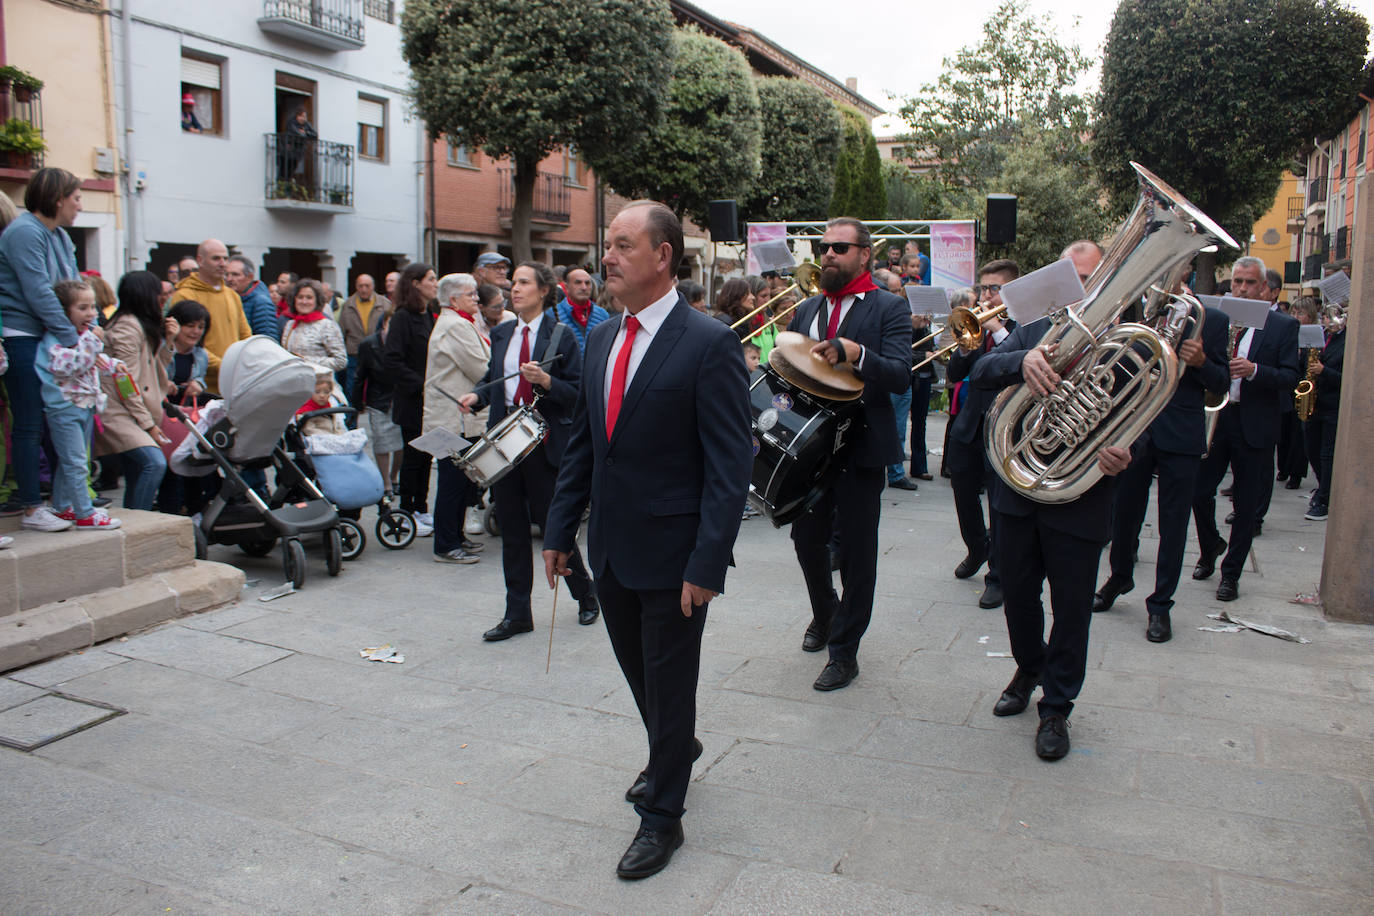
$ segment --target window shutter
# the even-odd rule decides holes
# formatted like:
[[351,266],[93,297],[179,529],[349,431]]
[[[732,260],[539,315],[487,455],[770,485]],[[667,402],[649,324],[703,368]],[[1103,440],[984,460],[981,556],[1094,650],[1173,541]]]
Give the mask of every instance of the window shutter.
[[379,128],[384,128],[385,107],[383,102],[359,96],[358,102],[358,123]]
[[221,89],[221,67],[219,63],[182,56],[182,82],[201,87],[217,90]]

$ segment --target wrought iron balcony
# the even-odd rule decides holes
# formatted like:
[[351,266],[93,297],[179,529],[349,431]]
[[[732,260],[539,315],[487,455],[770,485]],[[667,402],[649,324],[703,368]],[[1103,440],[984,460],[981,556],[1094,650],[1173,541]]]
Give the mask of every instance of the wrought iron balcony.
[[[551,172],[540,172],[536,175],[531,216],[532,222],[554,228],[562,228],[571,223],[571,194],[564,175]],[[504,223],[512,218],[515,195],[513,168],[498,168],[500,195],[497,215]]]
[[36,90],[28,91],[5,85],[0,91],[0,169],[33,170],[42,167],[44,160],[43,151],[28,149],[42,139],[43,123],[40,92]]
[[260,28],[265,32],[330,50],[355,50],[364,47],[363,0],[264,0],[263,15],[258,21]]
[[353,176],[355,155],[354,146],[285,134],[270,133],[265,135],[265,188],[266,206],[275,209],[293,209],[332,213],[353,212]]
[[364,0],[364,14],[389,23],[395,23],[395,7],[394,0]]
[[1287,214],[1287,223],[1301,223],[1305,220],[1304,209],[1304,199],[1302,195],[1296,195],[1288,197]]
[[1325,202],[1327,198],[1327,178],[1323,175],[1311,180],[1309,183],[1307,195],[1307,204],[1309,207]]

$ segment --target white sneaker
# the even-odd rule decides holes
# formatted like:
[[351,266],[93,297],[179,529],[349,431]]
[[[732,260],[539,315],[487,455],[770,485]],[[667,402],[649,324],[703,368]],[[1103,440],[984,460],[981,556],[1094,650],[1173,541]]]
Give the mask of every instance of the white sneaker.
[[13,538],[9,536],[0,536],[0,549],[8,548],[13,542]]
[[464,529],[467,536],[480,535],[486,532],[482,519],[480,510],[475,507],[470,507],[467,511],[467,518]]
[[433,517],[431,513],[420,513],[413,513],[417,523],[433,528]]
[[72,522],[60,518],[45,506],[40,506],[30,515],[25,515],[21,522],[21,528],[31,530],[51,532],[63,531],[69,529],[73,526]]
[[433,533],[432,514],[426,513],[415,513],[414,516],[416,528],[416,537],[430,537]]

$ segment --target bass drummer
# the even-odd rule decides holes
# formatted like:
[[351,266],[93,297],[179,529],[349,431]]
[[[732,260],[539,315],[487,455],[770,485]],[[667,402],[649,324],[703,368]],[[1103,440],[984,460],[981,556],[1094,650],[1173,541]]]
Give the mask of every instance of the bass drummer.
[[[568,443],[571,419],[581,380],[581,360],[576,338],[566,326],[559,325],[551,308],[557,280],[548,265],[532,261],[519,264],[512,277],[510,296],[516,319],[499,324],[491,333],[491,358],[481,385],[460,399],[460,410],[478,410],[490,403],[488,430],[512,412],[534,402],[536,389],[542,390],[537,409],[549,427],[545,439],[524,460],[492,486],[495,514],[502,536],[502,558],[506,589],[506,610],[503,620],[483,634],[484,641],[494,642],[532,631],[531,594],[533,571],[531,523],[544,527],[561,457]],[[599,605],[583,560],[574,544],[568,563],[567,587],[579,604],[579,624],[590,625],[598,618]]]
[[[886,480],[886,467],[903,459],[890,395],[903,393],[910,385],[912,330],[909,305],[903,299],[876,286],[870,276],[872,250],[869,230],[861,221],[843,216],[830,221],[817,247],[820,255],[822,293],[800,303],[788,328],[819,341],[810,352],[835,367],[850,366],[863,382],[863,426],[851,434],[847,453],[839,457],[841,472],[816,505],[792,524],[792,539],[810,598],[813,618],[804,635],[803,650],[815,652],[828,645],[829,660],[812,687],[823,692],[845,687],[858,675],[857,650],[871,618],[876,576],[880,499]],[[837,595],[833,583],[829,543],[833,532],[838,534],[843,596]]]

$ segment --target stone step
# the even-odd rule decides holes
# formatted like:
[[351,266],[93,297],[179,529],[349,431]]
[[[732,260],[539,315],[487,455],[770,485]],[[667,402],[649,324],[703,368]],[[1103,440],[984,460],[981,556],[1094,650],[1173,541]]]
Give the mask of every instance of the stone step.
[[18,530],[19,517],[5,518],[15,543],[10,548],[0,551],[0,618],[68,599],[128,584],[154,573],[190,566],[194,560],[194,537],[191,519],[153,512],[118,509],[113,513],[123,525],[115,531],[67,531],[52,533]]
[[[135,577],[122,584],[0,617],[0,673],[22,667],[159,623],[238,599],[245,580],[243,571],[226,564],[192,559],[188,564]],[[101,535],[85,534],[93,540]],[[61,535],[43,535],[54,539]]]

